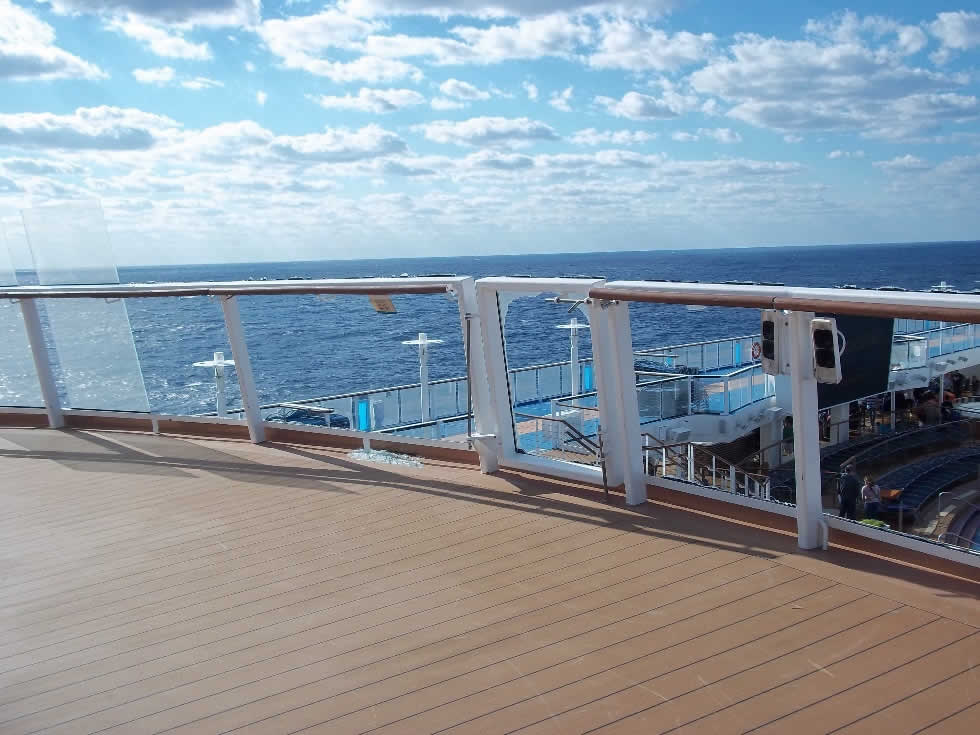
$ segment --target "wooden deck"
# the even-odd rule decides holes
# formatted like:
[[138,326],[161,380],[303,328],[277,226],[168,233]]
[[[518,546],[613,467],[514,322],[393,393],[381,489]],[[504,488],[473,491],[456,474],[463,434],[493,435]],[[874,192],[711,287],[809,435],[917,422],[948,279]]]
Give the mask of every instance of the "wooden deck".
[[0,563],[4,574],[0,626],[0,734],[37,733],[330,733],[782,733],[976,733],[980,712],[980,584],[844,549],[802,554],[791,534],[654,502],[638,509],[604,506],[594,490],[508,473],[488,478],[467,467],[429,461],[420,469],[354,462],[341,451],[125,433],[4,429],[0,431]]

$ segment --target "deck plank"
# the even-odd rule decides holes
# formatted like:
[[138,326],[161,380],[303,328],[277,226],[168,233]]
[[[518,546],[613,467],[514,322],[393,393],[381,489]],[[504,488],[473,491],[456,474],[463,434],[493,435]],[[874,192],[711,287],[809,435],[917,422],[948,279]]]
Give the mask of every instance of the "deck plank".
[[430,461],[422,469],[358,464],[341,451],[123,433],[0,429],[0,546],[4,591],[0,599],[0,727],[4,735],[167,732],[179,735],[294,733],[654,733],[755,733],[972,732],[980,695],[979,585],[840,552],[801,553],[791,536],[652,503],[639,510],[605,505],[587,490],[511,475],[483,476],[471,468]]

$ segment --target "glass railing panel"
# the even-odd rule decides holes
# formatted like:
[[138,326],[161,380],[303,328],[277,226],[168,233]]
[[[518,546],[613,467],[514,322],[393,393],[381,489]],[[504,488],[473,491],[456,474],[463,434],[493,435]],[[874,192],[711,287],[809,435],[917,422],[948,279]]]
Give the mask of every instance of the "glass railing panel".
[[431,385],[429,394],[430,404],[430,419],[440,419],[453,417],[457,415],[457,381],[451,381],[449,382],[442,382]]
[[537,377],[537,373],[534,369],[516,371],[511,373],[512,381],[513,397],[515,404],[520,404],[538,401]]
[[718,361],[720,366],[733,366],[737,365],[735,357],[737,341],[726,341],[718,344]]
[[723,414],[725,409],[725,379],[713,376],[696,376],[692,382],[692,397],[695,413]]
[[196,366],[195,362],[214,362],[215,354],[220,352],[223,360],[231,362],[232,356],[219,305],[209,297],[140,298],[126,300],[135,345],[151,411],[156,413],[178,415],[214,414],[219,410],[218,389],[222,386],[223,401],[221,405],[232,412],[241,407],[240,389],[235,368],[229,365],[223,368],[223,376],[215,376],[216,367]]
[[591,362],[583,364],[581,368],[582,372],[582,390],[594,390],[596,387],[595,381],[594,366]]
[[[41,407],[43,402],[19,304],[4,299],[0,304],[0,394],[0,406]],[[17,278],[6,242],[4,222],[0,222],[0,285],[17,285]]]
[[762,370],[760,366],[752,369],[751,378],[752,385],[751,390],[751,397],[753,402],[761,400],[770,395],[770,382],[767,375]]
[[663,401],[661,383],[651,385],[637,385],[637,392],[640,420],[641,424],[654,422],[662,420],[663,416]]
[[727,387],[729,402],[729,411],[733,412],[751,403],[751,374],[748,370],[728,378]]
[[709,343],[701,346],[703,357],[703,369],[708,370],[713,370],[719,368],[718,355],[718,343]]
[[[121,300],[91,299],[47,299],[42,303],[48,336],[56,351],[55,367],[65,405],[72,408],[147,412],[150,408],[135,347],[126,304]],[[88,201],[63,205],[38,207],[22,210],[25,232],[31,248],[38,281],[41,285],[118,283],[118,276],[101,207],[97,202]]]
[[[567,394],[571,389],[570,384],[567,390],[563,391],[562,386],[562,365],[552,365],[537,369],[537,382],[538,394],[541,399],[547,399]],[[581,364],[578,367],[580,373],[581,371]]]

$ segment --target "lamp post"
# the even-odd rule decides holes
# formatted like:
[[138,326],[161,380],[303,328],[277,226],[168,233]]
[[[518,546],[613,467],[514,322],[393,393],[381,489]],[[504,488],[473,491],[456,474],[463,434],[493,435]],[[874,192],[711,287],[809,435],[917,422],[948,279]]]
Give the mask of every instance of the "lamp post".
[[443,340],[428,338],[426,333],[420,332],[417,339],[403,341],[402,344],[407,345],[417,346],[418,350],[420,367],[420,392],[422,421],[428,421],[430,417],[429,396],[428,353],[428,349],[429,345],[439,344],[443,343]]
[[571,395],[579,395],[581,391],[578,350],[578,332],[582,329],[588,329],[588,324],[580,324],[576,318],[572,317],[569,324],[565,324],[557,325],[556,328],[569,330],[570,336],[571,390]]
[[217,351],[213,353],[213,360],[202,361],[193,363],[193,367],[203,367],[212,368],[216,383],[216,411],[219,418],[225,417],[227,412],[226,407],[225,384],[225,367],[235,366],[234,360],[225,360],[223,351]]

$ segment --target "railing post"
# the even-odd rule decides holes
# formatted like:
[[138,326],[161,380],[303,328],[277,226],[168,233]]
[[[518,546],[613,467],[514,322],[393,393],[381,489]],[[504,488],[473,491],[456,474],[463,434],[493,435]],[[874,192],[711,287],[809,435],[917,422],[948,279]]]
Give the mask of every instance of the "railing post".
[[[468,390],[472,403],[466,410],[473,412],[473,425],[478,438],[472,442],[479,456],[481,471],[485,473],[497,472],[500,459],[500,429],[491,396],[491,384],[494,378],[487,352],[494,347],[486,345],[486,328],[480,307],[474,280],[468,278],[460,284],[458,296],[461,322],[466,350]],[[503,375],[505,385],[507,377],[504,368],[502,341],[500,345],[501,352],[494,365]],[[499,322],[494,322],[499,336]],[[512,421],[512,416],[507,416],[508,422]],[[506,406],[508,413],[511,407]]]
[[736,469],[734,464],[729,464],[729,490],[732,494],[736,494],[737,488]]
[[729,382],[729,380],[727,377],[724,380],[723,385],[724,393],[723,397],[724,403],[723,412],[726,416],[730,414]]
[[265,433],[246,342],[237,301],[235,296],[223,296],[220,300],[230,346],[231,348],[243,403],[244,411],[251,441],[256,444],[265,441]]
[[627,505],[637,505],[647,502],[646,480],[642,463],[642,439],[628,304],[611,301],[603,301],[590,304],[590,320],[593,330],[593,359],[601,381],[599,396],[601,422],[610,445],[608,471],[611,485],[624,484]]
[[716,479],[716,456],[712,453],[712,480],[711,484],[714,488],[717,486]]
[[688,442],[687,449],[687,479],[690,483],[695,481],[695,468],[694,445]]
[[688,405],[688,409],[687,414],[692,416],[693,412],[693,377],[688,375],[687,381]]
[[48,419],[49,428],[59,428],[64,426],[64,419],[55,381],[35,299],[20,299],[21,310],[37,376]]
[[813,350],[810,331],[810,324],[814,315],[810,312],[792,312],[790,320],[791,328],[792,402],[796,488],[796,510],[799,548],[812,549],[820,546],[820,526],[823,510],[822,504],[820,462],[817,385],[813,369]]

